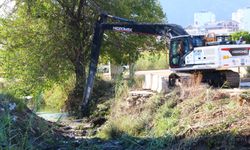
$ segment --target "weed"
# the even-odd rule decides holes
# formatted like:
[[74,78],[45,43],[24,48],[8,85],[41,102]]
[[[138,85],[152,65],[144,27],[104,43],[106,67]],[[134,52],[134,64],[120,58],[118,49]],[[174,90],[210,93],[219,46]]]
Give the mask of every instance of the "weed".
[[204,105],[204,107],[205,111],[209,111],[208,112],[214,109],[216,107],[212,104],[214,103],[209,102],[208,103]]
[[178,127],[177,127],[179,119],[180,111],[178,109],[174,108],[170,108],[168,103],[164,103],[166,104],[162,105],[156,113],[154,119],[154,125],[153,132],[156,137],[165,136],[163,135],[170,134],[177,134],[176,132]]
[[47,90],[43,93],[44,106],[43,107],[40,111],[55,112],[60,112],[64,110],[65,110],[66,101],[70,92],[74,87],[75,79],[74,77],[70,77],[69,79],[64,82],[64,83],[60,85],[56,84],[53,85],[51,89]]
[[114,123],[109,122],[109,123],[105,125],[101,131],[102,132],[99,132],[98,136],[103,139],[107,140],[110,139],[114,139],[118,137],[122,137],[120,136],[124,133],[122,131],[118,129],[115,125],[112,124]]
[[63,110],[65,105],[65,101],[67,100],[67,92],[64,91],[63,87],[62,87],[58,85],[54,85],[52,89],[45,91],[44,96],[44,101],[45,105],[43,109],[43,110],[48,111],[52,111],[59,112]]
[[53,127],[49,126],[49,124],[46,124],[44,121],[37,117],[26,107],[22,106],[21,100],[18,100],[10,96],[1,94],[0,97],[0,149],[30,149],[43,148],[43,144],[40,143],[49,143],[53,144],[52,131]]
[[140,89],[142,87],[144,80],[144,76],[137,76],[132,80],[134,81],[132,85],[131,83],[131,86],[128,87],[131,87],[133,89]]
[[[194,82],[193,86],[177,88],[165,95],[161,94],[157,94],[145,100],[145,102],[137,104],[138,96],[134,98],[128,97],[128,94],[121,93],[114,102],[111,112],[108,123],[100,132],[103,138],[108,139],[114,138],[118,140],[125,141],[126,148],[137,149],[163,149],[167,147],[170,149],[193,149],[191,148],[198,149],[215,148],[218,146],[223,149],[232,148],[236,145],[235,138],[239,133],[239,129],[235,126],[242,126],[242,124],[247,124],[248,121],[243,119],[248,114],[246,106],[239,110],[235,106],[236,100],[230,100],[229,94],[217,91]],[[128,99],[133,105],[127,105]],[[227,143],[226,147],[223,143]],[[238,123],[240,119],[242,121]]]
[[115,91],[115,98],[118,99],[122,97],[127,97],[128,95],[127,96],[129,88],[128,84],[126,80],[124,80],[124,79],[121,75],[116,78]]
[[236,101],[231,100],[226,106],[228,109],[234,109],[238,106],[237,105]]

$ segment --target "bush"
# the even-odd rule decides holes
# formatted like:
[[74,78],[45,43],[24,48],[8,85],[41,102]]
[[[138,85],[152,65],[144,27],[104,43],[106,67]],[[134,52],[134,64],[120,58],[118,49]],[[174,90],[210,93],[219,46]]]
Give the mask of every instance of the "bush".
[[142,55],[136,63],[135,68],[137,70],[149,70],[164,69],[168,68],[168,60],[166,51],[162,51],[160,52],[155,53],[149,52],[143,52]]
[[250,43],[250,36],[249,32],[245,31],[238,31],[240,32],[236,32],[231,35],[233,40],[236,41],[240,39],[241,36],[245,42],[246,40],[247,45],[248,44]]
[[44,96],[44,106],[43,111],[49,111],[60,112],[64,109],[65,105],[65,101],[67,100],[67,96],[68,96],[64,89],[62,89],[64,88],[58,85],[54,85],[52,89],[45,91]]
[[43,95],[44,105],[42,109],[44,111],[60,112],[65,110],[65,103],[68,97],[70,91],[74,88],[74,84],[75,80],[72,76],[70,79],[65,82],[65,83],[60,85],[56,84],[53,85],[51,89],[45,91]]

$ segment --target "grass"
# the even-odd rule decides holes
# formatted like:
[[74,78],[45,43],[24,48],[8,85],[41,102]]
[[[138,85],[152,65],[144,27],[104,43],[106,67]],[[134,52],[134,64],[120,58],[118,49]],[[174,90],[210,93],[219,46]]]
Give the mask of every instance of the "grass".
[[[155,138],[166,137],[165,139],[157,141],[157,145],[155,140],[149,142],[148,147],[154,148],[158,147],[158,148],[162,147],[166,144],[166,140],[170,141],[171,137],[178,131],[175,127],[178,123],[180,113],[178,109],[175,108],[176,102],[177,100],[175,96],[170,100],[164,98],[164,95],[156,95],[151,97],[146,101],[139,104],[128,104],[132,101],[127,94],[124,98],[123,94],[115,100],[112,108],[111,109],[111,114],[108,123],[103,127],[98,136],[104,139],[121,139],[124,141],[129,142],[123,137],[127,137],[127,139],[130,139],[130,144],[133,143],[136,145],[132,137],[145,137],[150,136]],[[136,99],[142,101],[143,97]]]
[[[11,149],[19,150],[28,149],[71,149],[76,146],[74,144],[75,141],[71,138],[67,138],[65,133],[63,133],[63,129],[59,129],[60,125],[59,127],[57,123],[48,122],[43,119],[39,117],[34,113],[22,102],[24,100],[17,99],[7,94],[0,94],[0,150]],[[86,144],[84,140],[82,144]]]
[[[30,110],[26,106],[20,99],[17,99],[9,95],[0,94],[0,149],[2,150],[8,149],[12,150],[35,149],[59,149],[55,147],[60,147],[60,145],[63,145],[66,139],[64,136],[60,135],[57,129],[57,125],[48,122],[38,117]],[[69,146],[73,146],[69,143],[68,144]]]
[[[249,120],[250,111],[249,104],[250,91],[240,93],[236,96],[231,96],[231,94],[221,90],[214,89],[196,82],[178,87],[167,93],[155,94],[151,96],[133,95],[129,94],[129,82],[121,77],[117,79],[116,86],[111,88],[115,91],[114,97],[109,100],[97,100],[105,102],[96,106],[94,116],[106,117],[108,121],[102,127],[98,128],[98,137],[105,140],[112,141],[118,141],[122,144],[123,148],[130,149],[162,149],[166,148],[173,149],[213,149],[219,147],[219,149],[233,149],[237,145],[244,149],[244,138],[250,135]],[[26,115],[30,114],[24,105],[14,98],[2,95],[0,95],[0,115],[1,120],[0,125],[0,148],[15,149],[35,149],[48,145],[58,144],[53,142],[53,134],[52,127],[40,120],[34,115]],[[60,93],[57,95],[62,95],[59,85],[50,94]],[[13,111],[9,110],[9,103],[13,104],[14,101],[17,105]],[[102,145],[98,145],[92,144],[91,147],[98,149],[102,149]],[[56,99],[61,99],[60,96],[50,96],[51,100]],[[240,100],[245,103],[239,103],[239,99],[242,94],[245,97]],[[110,89],[105,86],[100,89]],[[1,111],[2,108],[9,111]],[[52,104],[60,105],[55,102]]]
[[[127,144],[123,146],[133,149],[162,149],[167,147],[171,149],[186,149],[203,147],[212,149],[218,147],[228,149],[233,148],[240,142],[236,139],[244,139],[244,130],[250,130],[248,126],[250,113],[249,108],[249,102],[244,103],[244,105],[238,104],[238,96],[230,96],[231,93],[227,93],[220,90],[213,89],[193,81],[192,86],[186,85],[175,89],[169,93],[165,94],[157,94],[146,99],[141,97],[133,98],[133,96],[125,94],[120,94],[113,102],[113,106],[111,109],[111,113],[105,126],[100,131],[98,135],[100,137],[107,140],[114,139],[122,141]],[[229,144],[224,145],[222,141]],[[125,93],[129,90],[126,88]]]

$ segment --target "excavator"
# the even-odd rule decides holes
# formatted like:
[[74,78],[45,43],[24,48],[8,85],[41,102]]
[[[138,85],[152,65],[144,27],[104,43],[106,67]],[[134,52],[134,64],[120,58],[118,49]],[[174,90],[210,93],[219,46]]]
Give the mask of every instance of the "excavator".
[[[174,86],[177,80],[182,81],[182,74],[194,74],[198,72],[202,75],[202,81],[212,86],[219,87],[226,83],[232,88],[239,87],[240,79],[239,73],[230,70],[229,68],[233,67],[250,66],[250,56],[249,58],[250,45],[246,44],[242,45],[230,44],[221,44],[209,46],[205,44],[203,36],[190,36],[180,25],[172,24],[148,23],[140,23],[127,19],[114,16],[108,14],[102,13],[99,17],[95,24],[94,33],[92,44],[91,57],[89,69],[89,73],[84,93],[83,101],[83,105],[88,104],[92,90],[95,77],[102,40],[105,31],[112,31],[133,34],[139,34],[163,36],[167,38],[170,43],[168,43],[169,55],[169,63],[170,69],[174,72],[169,77],[169,86]],[[108,22],[108,18],[113,21],[110,23]]]

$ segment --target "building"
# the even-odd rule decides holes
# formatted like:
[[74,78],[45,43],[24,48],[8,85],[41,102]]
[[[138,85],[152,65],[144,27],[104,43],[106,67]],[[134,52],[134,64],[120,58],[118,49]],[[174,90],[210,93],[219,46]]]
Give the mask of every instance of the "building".
[[250,31],[250,7],[246,7],[246,8],[239,9],[235,12],[232,13],[232,20],[237,21],[239,24],[239,29],[241,30]]
[[202,26],[203,26],[208,23],[212,23],[215,22],[216,19],[215,14],[209,11],[199,11],[201,12],[194,13],[194,25],[199,27]]
[[199,26],[190,25],[186,27],[185,30],[191,35],[202,35],[206,34],[206,30],[205,30],[204,26],[199,27]]
[[230,34],[239,30],[239,23],[235,21],[229,20],[227,21],[219,21],[211,23],[207,23],[203,26],[196,26],[190,25],[186,28],[184,29],[191,35],[204,35],[209,33],[222,34]]
[[212,23],[207,23],[205,26],[206,32],[208,33],[223,34],[230,34],[239,30],[239,23],[235,21],[231,20],[227,20],[229,21],[219,21]]

